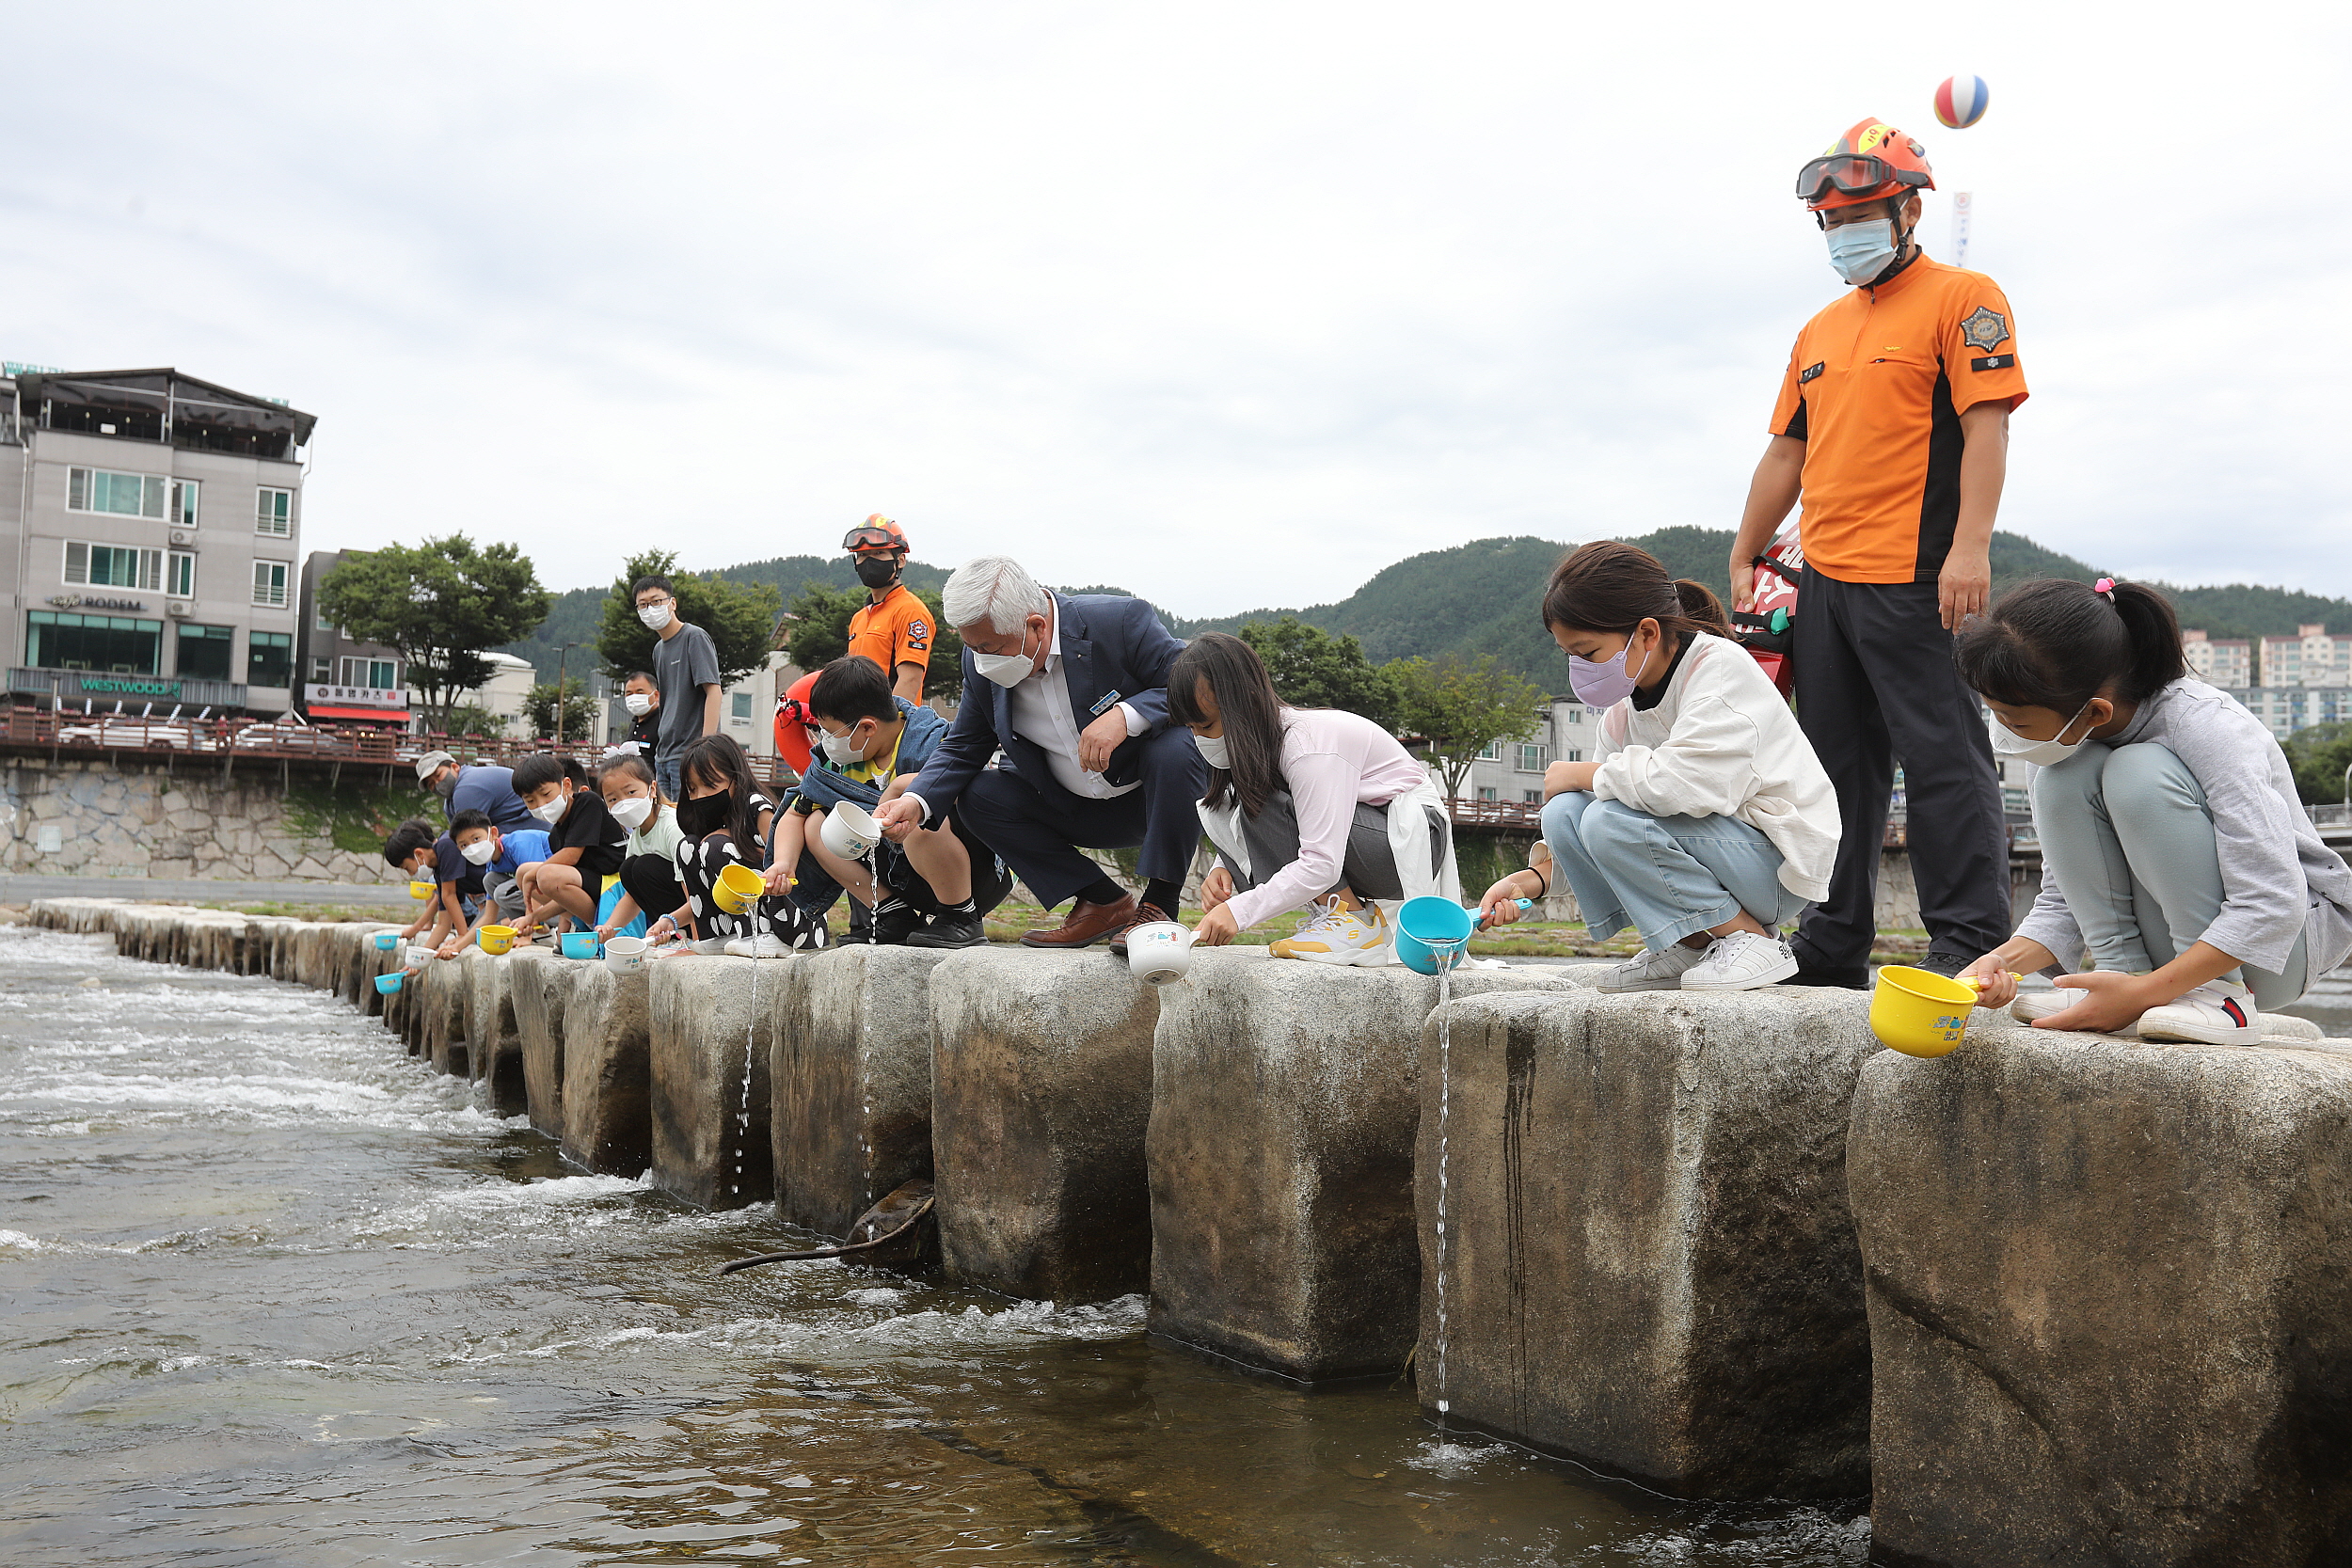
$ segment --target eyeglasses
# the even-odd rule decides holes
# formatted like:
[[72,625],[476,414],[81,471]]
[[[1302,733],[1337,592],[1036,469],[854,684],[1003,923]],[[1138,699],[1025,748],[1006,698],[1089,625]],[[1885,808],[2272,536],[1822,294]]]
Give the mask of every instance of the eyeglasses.
[[1826,156],[1811,160],[1802,167],[1796,181],[1796,196],[1806,201],[1819,201],[1833,188],[1841,194],[1851,196],[1883,187],[1890,182],[1914,189],[1927,185],[1931,178],[1924,171],[1898,168],[1873,154]]

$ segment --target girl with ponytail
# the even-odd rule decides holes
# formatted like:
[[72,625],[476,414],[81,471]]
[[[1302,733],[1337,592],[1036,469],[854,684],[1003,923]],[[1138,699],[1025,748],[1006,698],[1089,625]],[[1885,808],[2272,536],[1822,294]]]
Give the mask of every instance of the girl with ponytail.
[[[1572,888],[1592,936],[1603,939],[1630,925],[1645,944],[1643,954],[1601,977],[1602,990],[1747,990],[1788,979],[1799,966],[1780,929],[1807,904],[1826,896],[1841,830],[1834,787],[1789,710],[1751,656],[1733,640],[1721,602],[1701,583],[1672,580],[1658,559],[1631,545],[1604,541],[1580,546],[1555,567],[1541,605],[1545,624],[1569,659],[1571,688],[1589,705],[1605,708],[1592,760],[1554,762],[1546,776],[1542,826],[1555,873]],[[1481,902],[1487,920],[1516,919],[1516,900],[1549,892],[1548,875],[1534,868],[1498,880]]]
[[[2043,854],[2042,888],[2032,909],[2009,941],[1962,972],[1977,979],[1985,1006],[2008,1004],[2020,1020],[2046,1027],[2206,1043],[2256,1043],[2265,1035],[2261,1011],[2296,1002],[2311,982],[2352,955],[2352,868],[2320,841],[2274,736],[2229,694],[2187,675],[2178,626],[2170,604],[2153,588],[2102,578],[2095,583],[2044,578],[2016,588],[1960,633],[1954,653],[1963,677],[1993,709],[1994,752],[2040,766],[2031,782],[2032,807]],[[2054,991],[2019,995],[2010,973],[2063,968]]]

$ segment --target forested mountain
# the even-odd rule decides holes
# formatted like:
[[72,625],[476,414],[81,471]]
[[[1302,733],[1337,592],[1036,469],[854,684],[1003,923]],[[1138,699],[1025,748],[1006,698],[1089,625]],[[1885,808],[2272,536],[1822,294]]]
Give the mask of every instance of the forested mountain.
[[[1549,571],[1567,547],[1561,541],[1518,536],[1480,540],[1414,556],[1380,570],[1347,598],[1331,604],[1252,610],[1240,615],[1197,620],[1168,614],[1171,629],[1183,636],[1292,615],[1332,633],[1355,635],[1375,664],[1398,657],[1496,654],[1501,661],[1541,683],[1555,683],[1562,671],[1561,656],[1538,623],[1537,609]],[[2325,623],[2332,632],[2352,632],[2352,601],[2278,587],[2237,585],[2169,589],[2186,626],[2201,627],[2216,638],[2294,632],[2299,624]],[[1730,532],[1678,526],[1630,540],[1656,554],[1676,576],[1694,578],[1722,593]],[[594,641],[600,589],[562,594],[538,636],[506,650],[532,659],[546,679],[552,679],[561,644]],[[2101,570],[2014,534],[1995,532],[1991,554],[1996,595],[2021,580],[2055,576],[2092,579]],[[723,569],[718,575],[737,581],[775,583],[788,600],[808,580],[847,588],[856,581],[846,555],[778,557]],[[930,594],[944,584],[948,569],[911,562],[909,585]],[[594,655],[575,650],[572,668]]]

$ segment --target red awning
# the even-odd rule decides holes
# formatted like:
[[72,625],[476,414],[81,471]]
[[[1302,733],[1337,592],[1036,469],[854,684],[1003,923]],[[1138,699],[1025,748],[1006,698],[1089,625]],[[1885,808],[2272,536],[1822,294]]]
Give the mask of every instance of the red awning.
[[405,726],[412,716],[405,710],[373,708],[344,707],[312,705],[307,710],[310,717],[316,719],[354,720],[380,723],[388,723]]

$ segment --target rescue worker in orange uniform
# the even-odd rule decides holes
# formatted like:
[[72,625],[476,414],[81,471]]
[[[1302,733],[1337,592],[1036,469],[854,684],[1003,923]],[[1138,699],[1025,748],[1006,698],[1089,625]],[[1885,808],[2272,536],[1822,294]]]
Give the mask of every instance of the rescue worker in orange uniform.
[[851,616],[847,653],[867,657],[886,672],[895,695],[919,705],[935,633],[932,615],[921,600],[899,581],[910,550],[905,534],[896,522],[876,513],[848,533],[843,546],[850,553],[856,574],[868,592],[868,602]]
[[1897,763],[1904,772],[1910,860],[1931,947],[1923,965],[1948,974],[2007,940],[2011,925],[2010,877],[1997,773],[1979,704],[1954,673],[1951,632],[1989,602],[1989,545],[2005,478],[2010,413],[2027,397],[2009,302],[1990,277],[1930,260],[1915,237],[1932,175],[1921,143],[1883,121],[1864,120],[1800,171],[1797,193],[1826,235],[1832,264],[1852,287],[1799,332],[1730,556],[1734,608],[1751,605],[1756,560],[1800,497],[1804,567],[1792,650],[1798,721],[1837,788],[1843,832],[1828,897],[1806,911],[1793,944],[1801,968],[1793,983],[1864,987],[1875,934],[1875,882]]

